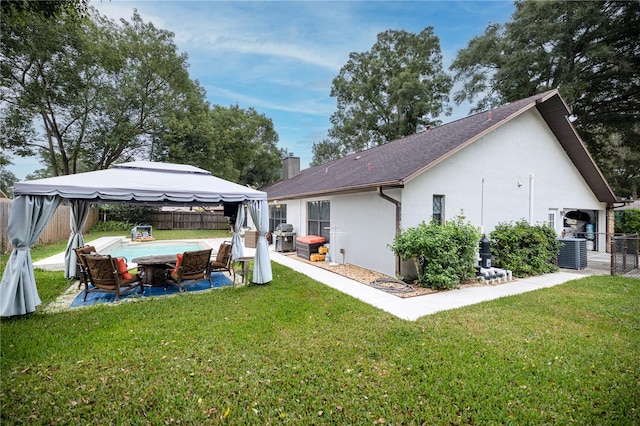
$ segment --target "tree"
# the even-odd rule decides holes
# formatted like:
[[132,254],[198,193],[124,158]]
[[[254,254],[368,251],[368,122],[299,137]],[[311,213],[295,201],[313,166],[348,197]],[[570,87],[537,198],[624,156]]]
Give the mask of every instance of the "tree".
[[[40,155],[53,176],[106,168],[111,164],[136,158],[145,159],[153,156],[153,142],[160,132],[172,131],[165,124],[179,115],[174,112],[189,109],[187,102],[204,102],[204,92],[188,76],[186,54],[178,54],[172,33],[155,28],[152,23],[146,24],[136,12],[131,23],[122,19],[121,26],[94,13],[91,18],[79,19],[63,11],[48,19],[37,13],[13,15],[1,22],[3,35],[1,75],[2,81],[2,104],[0,118],[6,130],[0,137],[0,146],[18,155]],[[38,133],[33,123],[40,123],[43,129]]]
[[232,181],[257,187],[262,187],[280,178],[281,160],[285,152],[277,147],[278,136],[274,129],[272,121],[252,108],[245,110],[240,108],[236,105],[228,108],[216,105],[211,112],[211,124],[213,131],[213,139],[211,165],[208,170],[221,172],[216,175]]
[[29,0],[4,0],[0,3],[2,14],[18,11],[30,14],[38,14],[45,18],[51,18],[62,13],[73,13],[79,16],[86,15],[88,8],[88,0],[61,0],[51,1]]
[[[65,91],[74,86],[77,81],[73,79],[75,62],[68,59],[77,53],[80,44],[79,37],[79,30],[82,24],[63,9],[58,13],[45,18],[45,14],[33,13],[17,8],[8,8],[3,15],[1,25],[3,37],[2,50],[2,60],[0,67],[2,109],[1,114],[2,123],[5,130],[1,136],[2,147],[18,155],[35,155],[39,148],[54,147],[56,136],[59,143],[63,143],[62,136],[56,118],[48,115],[47,111],[68,109],[70,98],[65,96]],[[45,129],[45,135],[38,144],[33,122],[39,118]],[[58,161],[53,150],[51,159],[54,164]],[[66,29],[62,31],[62,22],[67,24]],[[50,72],[54,68],[58,68],[55,73]]]
[[503,25],[490,24],[483,35],[471,40],[466,48],[460,51],[452,65],[456,80],[463,83],[462,88],[453,95],[458,104],[464,101],[475,102],[474,112],[526,97],[557,87],[572,109],[573,115],[578,119],[574,123],[603,171],[619,195],[629,195],[640,182],[640,101],[640,46],[637,35],[640,24],[640,2],[608,1],[575,2],[571,1],[540,2],[533,1],[518,1],[511,21]]
[[312,147],[312,152],[313,156],[310,166],[315,166],[340,158],[349,153],[345,150],[343,153],[339,142],[335,141],[326,138],[321,141],[314,143]]
[[348,60],[332,83],[331,96],[337,99],[337,110],[330,119],[333,126],[329,131],[329,139],[315,144],[313,163],[317,164],[393,140],[416,132],[420,127],[439,124],[438,116],[449,111],[444,105],[449,101],[448,95],[452,85],[451,79],[443,70],[439,39],[434,35],[432,27],[427,27],[418,34],[403,31],[389,30],[379,34],[370,52],[351,53]]
[[13,198],[13,184],[18,181],[18,178],[10,171],[5,168],[5,164],[0,161],[0,197],[5,196],[9,198]]
[[187,54],[178,52],[173,33],[157,28],[151,23],[145,23],[136,11],[130,23],[122,19],[119,25],[103,19],[101,24],[114,48],[107,49],[108,56],[104,62],[108,79],[107,94],[100,103],[100,113],[96,118],[96,124],[88,145],[95,161],[90,163],[91,169],[102,169],[117,161],[125,161],[131,159],[155,159],[155,142],[164,137],[171,139],[171,132],[183,132],[180,120],[186,120],[190,125],[195,117],[190,117],[187,113],[201,111],[207,108],[204,91],[188,75]]
[[[174,127],[171,132],[160,134],[157,143],[158,150],[155,159],[162,161],[168,161],[191,164],[210,171],[217,177],[253,187],[262,187],[280,178],[281,160],[285,152],[277,147],[278,136],[270,119],[251,108],[245,110],[237,106],[225,107],[216,105],[209,110],[192,110],[188,113],[189,119],[177,119],[180,128]],[[174,121],[170,120],[168,125],[172,126]]]

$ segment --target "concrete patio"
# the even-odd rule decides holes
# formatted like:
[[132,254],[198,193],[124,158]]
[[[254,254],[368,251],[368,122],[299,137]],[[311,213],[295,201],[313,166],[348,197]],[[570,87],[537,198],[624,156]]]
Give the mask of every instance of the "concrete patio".
[[[273,251],[273,246],[271,246],[271,260],[292,269],[339,291],[378,308],[399,318],[407,320],[415,320],[426,315],[505,297],[551,287],[590,275],[608,275],[609,271],[600,264],[594,261],[593,266],[580,270],[564,270],[554,273],[514,280],[507,283],[458,289],[409,298],[402,298],[387,292],[382,291],[327,270],[298,260],[293,256]],[[65,255],[59,254],[34,263],[35,267],[52,270],[62,269]],[[119,239],[122,237],[108,237],[91,241],[98,251],[113,242],[113,238]],[[215,250],[224,239],[203,240]],[[255,249],[245,247],[245,255],[252,257],[255,253]]]

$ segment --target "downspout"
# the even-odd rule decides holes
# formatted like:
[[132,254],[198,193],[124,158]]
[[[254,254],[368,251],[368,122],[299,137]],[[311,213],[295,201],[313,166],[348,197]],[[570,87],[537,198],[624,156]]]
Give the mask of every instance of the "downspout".
[[[377,195],[382,198],[394,204],[395,204],[396,210],[395,218],[396,224],[396,231],[395,236],[399,235],[401,232],[401,202],[387,195],[382,192],[382,187],[378,186],[377,189]],[[396,276],[400,276],[400,257],[396,255],[395,258],[395,272]]]
[[529,225],[533,226],[534,208],[534,175],[532,172],[529,176]]

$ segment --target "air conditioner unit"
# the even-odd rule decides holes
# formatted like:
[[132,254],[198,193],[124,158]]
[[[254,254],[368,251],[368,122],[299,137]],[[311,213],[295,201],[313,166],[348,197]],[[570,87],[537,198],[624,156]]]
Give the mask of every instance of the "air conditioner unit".
[[563,268],[580,270],[587,267],[587,260],[586,239],[576,238],[561,238],[557,240],[563,245],[561,246],[558,258],[558,267]]

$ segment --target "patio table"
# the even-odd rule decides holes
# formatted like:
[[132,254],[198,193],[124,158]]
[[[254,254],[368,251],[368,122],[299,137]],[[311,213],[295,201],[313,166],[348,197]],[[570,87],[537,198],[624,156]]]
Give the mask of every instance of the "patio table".
[[166,285],[166,271],[172,268],[167,264],[175,264],[177,259],[177,254],[171,254],[167,255],[153,255],[138,257],[131,260],[138,265],[138,272],[142,279],[143,285],[150,286],[162,286]]

